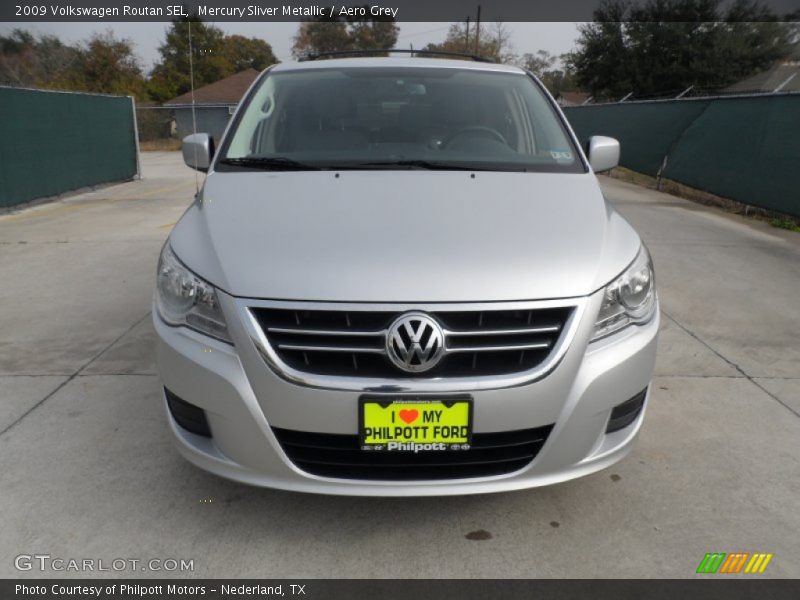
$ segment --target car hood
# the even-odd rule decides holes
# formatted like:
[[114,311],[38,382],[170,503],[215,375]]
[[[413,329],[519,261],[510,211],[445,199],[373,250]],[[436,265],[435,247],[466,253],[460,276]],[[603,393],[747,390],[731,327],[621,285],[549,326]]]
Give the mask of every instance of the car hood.
[[185,214],[170,235],[174,251],[188,267],[228,293],[242,297],[331,301],[410,302],[498,301],[573,297],[588,295],[612,279],[634,258],[641,242],[629,225],[605,203],[594,174],[415,171],[217,172],[208,176],[201,197]]

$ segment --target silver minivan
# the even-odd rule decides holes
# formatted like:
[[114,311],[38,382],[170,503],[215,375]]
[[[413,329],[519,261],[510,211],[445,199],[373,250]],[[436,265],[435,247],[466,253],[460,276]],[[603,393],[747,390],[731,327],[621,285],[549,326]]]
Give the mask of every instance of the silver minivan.
[[172,231],[159,259],[153,314],[167,417],[179,451],[192,463],[215,474],[254,485],[318,493],[379,496],[443,495],[493,492],[553,484],[602,470],[625,456],[635,440],[647,406],[655,359],[659,314],[651,259],[638,234],[604,199],[595,174],[615,167],[620,154],[617,140],[593,136],[582,149],[552,97],[532,75],[516,67],[463,60],[382,57],[317,60],[276,65],[262,73],[245,96],[217,148],[208,134],[193,134],[183,141],[186,164],[208,173],[202,190]]

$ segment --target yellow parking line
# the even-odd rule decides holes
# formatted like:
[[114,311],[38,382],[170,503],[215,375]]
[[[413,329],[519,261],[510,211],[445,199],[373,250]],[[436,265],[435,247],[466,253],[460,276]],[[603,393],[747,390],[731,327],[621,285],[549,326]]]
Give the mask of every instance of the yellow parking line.
[[76,203],[72,204],[58,203],[37,206],[28,208],[19,213],[14,213],[0,216],[0,222],[3,222],[43,216],[51,216],[55,214],[76,210],[82,208],[86,208],[90,204]]
[[181,182],[183,183],[173,186],[167,186],[148,191],[149,192],[136,193],[120,196],[114,196],[112,200],[129,199],[137,199],[154,196],[154,195],[163,194],[185,188],[190,188],[194,182]]
[[6,215],[0,215],[0,222],[4,222],[44,216],[52,216],[59,213],[68,212],[89,207],[105,201],[130,200],[137,200],[171,192],[186,188],[191,189],[191,182],[184,182],[177,185],[160,187],[146,192],[126,195],[107,195],[97,198],[87,198],[74,202],[57,201],[50,204],[45,204],[22,209],[20,213],[13,213]]

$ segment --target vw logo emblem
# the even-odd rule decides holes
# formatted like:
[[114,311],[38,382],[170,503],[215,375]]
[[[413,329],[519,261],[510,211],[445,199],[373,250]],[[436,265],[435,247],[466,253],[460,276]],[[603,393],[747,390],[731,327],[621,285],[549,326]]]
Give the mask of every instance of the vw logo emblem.
[[391,362],[400,369],[409,372],[421,372],[429,370],[439,363],[444,352],[444,337],[442,329],[436,321],[426,314],[418,312],[413,312],[402,315],[392,323],[387,332],[386,349]]

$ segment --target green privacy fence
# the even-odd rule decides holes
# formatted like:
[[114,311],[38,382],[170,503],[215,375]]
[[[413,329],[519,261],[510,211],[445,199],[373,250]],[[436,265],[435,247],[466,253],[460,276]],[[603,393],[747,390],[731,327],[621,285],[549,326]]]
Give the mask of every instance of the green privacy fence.
[[568,107],[564,111],[582,143],[592,135],[607,135],[619,139],[621,144],[621,166],[652,176],[658,175],[711,193],[747,204],[800,216],[800,94],[773,94],[759,96],[640,102]]
[[136,132],[132,98],[100,95],[71,93],[0,87],[0,208],[100,183],[130,179],[138,173]]

